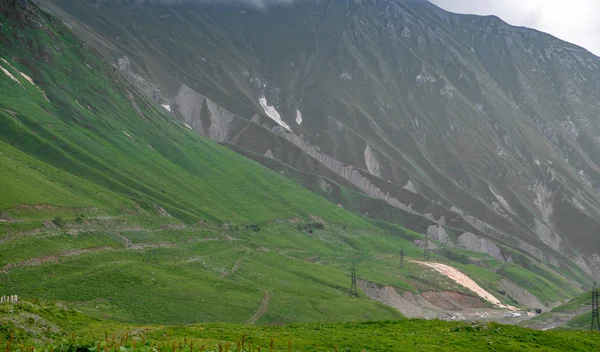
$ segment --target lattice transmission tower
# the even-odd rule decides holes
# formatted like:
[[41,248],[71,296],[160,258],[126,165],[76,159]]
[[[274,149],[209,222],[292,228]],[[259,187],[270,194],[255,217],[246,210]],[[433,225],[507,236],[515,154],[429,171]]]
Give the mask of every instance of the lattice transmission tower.
[[404,268],[404,246],[401,246],[400,255],[400,262],[399,266],[400,268]]
[[357,287],[356,268],[354,263],[352,263],[351,272],[351,280],[350,297],[358,297]]
[[592,319],[590,329],[592,330],[596,330],[600,331],[599,305],[599,295],[598,288],[596,282],[594,282],[592,293]]

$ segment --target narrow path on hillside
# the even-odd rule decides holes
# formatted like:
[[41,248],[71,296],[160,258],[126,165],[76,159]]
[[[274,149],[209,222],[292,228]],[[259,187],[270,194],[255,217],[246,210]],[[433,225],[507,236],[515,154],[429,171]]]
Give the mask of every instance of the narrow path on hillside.
[[237,273],[244,259],[246,259],[249,254],[249,252],[247,249],[246,253],[235,262],[230,272],[225,272],[220,276],[223,277],[224,277]]
[[473,292],[490,303],[500,308],[513,311],[517,311],[518,309],[512,306],[501,303],[502,302],[485,290],[465,274],[454,268],[444,264],[431,262],[423,262],[411,260],[411,262],[426,266],[433,269]]
[[245,259],[245,256],[242,257],[236,261],[233,267],[231,272],[232,274],[237,272],[238,271],[242,261]]
[[[25,260],[17,263],[9,263],[0,269],[0,273],[7,273],[15,268],[19,268],[40,265],[51,262],[57,262],[62,258],[74,257],[87,254],[104,251],[118,252],[119,251],[142,251],[147,249],[160,248],[176,248],[181,246],[181,244],[175,243],[147,243],[133,244],[128,247],[124,243],[122,248],[107,246],[103,246],[90,248],[74,249],[55,254],[50,254]],[[218,241],[221,239],[207,238],[196,240],[193,243],[212,241]],[[193,242],[187,242],[188,244]]]
[[40,257],[35,258],[31,258],[27,260],[17,263],[12,263],[6,264],[1,270],[0,268],[0,273],[9,273],[12,269],[25,267],[39,265],[51,262],[58,262],[59,258],[72,257],[77,256],[85,254],[103,251],[114,251],[119,249],[108,246],[100,246],[102,247],[97,247],[81,249],[77,249],[65,251],[56,255],[48,255]]
[[269,290],[265,290],[263,299],[258,309],[254,315],[247,322],[247,324],[253,325],[254,324],[267,312],[268,305],[271,297],[271,293]]

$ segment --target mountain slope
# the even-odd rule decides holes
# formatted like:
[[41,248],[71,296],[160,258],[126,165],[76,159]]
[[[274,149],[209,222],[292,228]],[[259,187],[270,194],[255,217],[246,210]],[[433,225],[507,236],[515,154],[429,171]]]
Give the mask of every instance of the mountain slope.
[[587,292],[572,299],[566,303],[556,307],[551,310],[540,315],[528,321],[522,323],[522,326],[542,330],[558,329],[563,330],[589,330],[592,320],[592,292]]
[[[379,303],[369,290],[382,288],[417,305],[435,306],[435,318],[455,319],[457,310],[464,319],[484,316],[504,320],[506,312],[497,308],[505,303],[525,310],[532,305],[518,293],[505,290],[505,280],[518,284],[547,304],[580,294],[579,286],[571,284],[571,277],[585,283],[586,277],[554,267],[504,245],[494,247],[496,256],[454,247],[445,241],[431,240],[431,261],[445,263],[470,276],[480,289],[494,296],[501,304],[483,302],[477,293],[444,275],[412,261],[422,259],[424,235],[384,221],[373,222],[352,213],[251,160],[201,136],[141,94],[119,71],[77,38],[61,22],[25,0],[0,0],[0,192],[0,295],[17,295],[22,298],[58,301],[94,317],[139,324],[180,324],[212,321],[257,324],[284,324],[297,322],[401,319],[403,311],[389,302]],[[350,185],[326,184],[350,206],[358,199],[380,208],[379,201],[361,194]],[[361,284],[370,287],[355,298],[348,297],[351,264],[357,264]],[[423,216],[422,228],[457,239],[463,232],[438,226]],[[510,253],[528,268],[504,262],[499,251]],[[315,177],[286,165],[286,171],[299,180]],[[399,249],[404,248],[405,266],[399,269]]]
[[[590,275],[598,276],[598,250],[594,235],[600,221],[598,147],[599,58],[582,49],[537,31],[509,26],[497,18],[454,15],[421,0],[336,2],[299,1],[289,6],[272,6],[266,12],[231,5],[142,3],[125,1],[98,1],[43,0],[40,4],[62,18],[83,38],[97,48],[153,98],[166,106],[196,131],[284,173],[330,199],[368,217],[399,223],[456,247],[496,254],[497,259],[530,268],[523,254],[588,288]],[[456,229],[463,240],[427,230],[430,225]],[[339,187],[364,194],[350,201],[330,190]]]
[[[108,316],[130,321],[149,322],[245,321],[254,315],[266,289],[274,291],[268,311],[260,317],[262,322],[324,319],[335,316],[343,320],[400,318],[402,314],[373,301],[348,299],[343,258],[375,250],[364,237],[372,234],[379,244],[401,243],[359,218],[248,159],[197,135],[140,95],[116,70],[68,31],[58,20],[45,14],[26,1],[2,0],[0,8],[0,160],[2,171],[0,210],[0,289],[2,294],[65,301],[98,316]],[[338,258],[337,266],[321,266],[303,258],[316,252]]]

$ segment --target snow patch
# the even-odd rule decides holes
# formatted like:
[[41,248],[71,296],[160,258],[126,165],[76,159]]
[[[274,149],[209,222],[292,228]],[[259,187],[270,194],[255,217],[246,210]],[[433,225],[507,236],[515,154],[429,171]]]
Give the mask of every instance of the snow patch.
[[502,206],[506,210],[510,213],[513,214],[515,214],[513,210],[510,206],[507,200],[499,194],[495,192],[493,188],[490,186],[488,186],[489,189],[494,196]]
[[591,181],[589,177],[584,170],[580,170],[579,173],[580,176],[583,181],[588,187],[593,189],[594,188]]
[[162,107],[166,110],[170,112],[171,112],[171,108],[170,105],[166,104],[161,104]]
[[124,134],[132,140],[134,140],[133,137],[126,132],[122,130],[123,135]]
[[411,180],[410,179],[404,187],[403,187],[404,189],[414,193],[416,194],[418,193]]
[[33,79],[24,73],[19,71],[19,72],[21,75],[23,77],[31,84],[37,87],[37,86],[33,81]]
[[[7,61],[5,60],[6,59],[0,58],[3,62],[7,64],[10,68],[16,71],[39,91],[48,102],[50,102],[45,93],[41,88],[36,85],[31,77],[24,73],[18,70]],[[2,67],[0,65],[0,70],[1,70],[6,74],[13,80],[18,83],[22,86],[20,82],[9,72]]]
[[340,79],[343,80],[352,80],[352,76],[348,73],[343,73],[340,75]]
[[411,34],[412,34],[411,30],[407,27],[404,27],[401,33],[401,37],[407,38],[411,38]]
[[585,211],[587,210],[585,206],[583,206],[579,200],[574,197],[572,197],[572,200],[575,206],[581,210]]
[[559,236],[552,231],[552,229],[538,219],[534,217],[534,230],[540,240],[550,247],[556,251],[560,251],[562,240]]
[[535,194],[534,204],[538,207],[545,223],[550,224],[552,223],[551,218],[553,214],[553,193],[546,186],[541,183],[536,183],[533,187],[533,191]]
[[193,128],[189,125],[186,123],[184,123],[184,126],[191,130],[193,130]]
[[421,72],[417,75],[416,80],[416,82],[421,83],[436,83],[436,78],[431,75],[424,67]]
[[45,93],[41,88],[34,83],[33,79],[24,73],[19,71],[19,72],[21,75],[23,77],[31,84],[43,95],[46,100],[46,101],[50,102]]
[[292,132],[291,128],[282,120],[280,115],[277,110],[273,106],[269,106],[266,97],[262,96],[263,97],[259,98],[259,102],[265,113],[268,116],[281,126],[283,127],[290,132]]
[[302,123],[303,119],[301,112],[298,109],[296,112],[296,122],[299,126]]
[[374,155],[369,145],[367,145],[364,152],[365,161],[367,166],[368,171],[373,175],[378,176],[376,177],[381,177],[380,172],[380,168],[379,164]]
[[7,70],[4,67],[0,66],[0,70],[11,79],[20,85],[22,84]]

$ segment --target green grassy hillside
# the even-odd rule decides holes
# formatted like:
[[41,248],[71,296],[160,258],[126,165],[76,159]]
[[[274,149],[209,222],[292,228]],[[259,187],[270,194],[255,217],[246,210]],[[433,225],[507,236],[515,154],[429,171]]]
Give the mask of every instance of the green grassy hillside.
[[[335,316],[337,320],[400,317],[399,313],[368,300],[352,301],[346,297],[345,273],[341,269],[323,267],[284,252],[309,252],[311,247],[346,256],[341,247],[353,248],[340,237],[357,238],[383,234],[366,222],[263,167],[188,130],[139,95],[114,69],[55,21],[33,7],[17,10],[12,1],[2,0],[0,54],[3,73],[0,77],[0,158],[2,173],[0,208],[1,212],[0,292],[75,302],[102,315],[143,322],[245,321],[251,319],[268,289],[277,285],[282,292],[271,293],[269,313],[262,319],[288,322]],[[298,225],[317,223],[327,226],[321,237],[297,230]],[[277,246],[279,253],[269,252],[268,245]],[[345,233],[341,226],[353,228]],[[23,74],[34,79],[32,84]]]
[[520,325],[537,328],[550,328],[564,330],[589,330],[591,325],[592,317],[592,296],[591,291],[584,293],[562,305],[557,306],[550,311],[542,314],[529,321],[523,323]]
[[[407,259],[420,259],[422,252],[413,241],[424,237],[398,226],[381,223],[374,225],[256,163],[189,130],[139,94],[112,66],[83,44],[57,20],[45,14],[27,1],[0,0],[0,294],[58,301],[94,317],[140,324],[186,324],[204,322],[279,324],[314,321],[346,321],[400,319],[402,315],[394,309],[367,298],[362,291],[357,299],[348,297],[350,263],[357,263],[361,279],[409,292],[462,290],[442,276],[411,262],[403,269],[398,269],[398,251],[404,245]],[[443,247],[431,259],[455,265],[506,303],[517,304],[508,296],[502,296],[496,284],[502,264],[489,256]],[[512,264],[507,272],[516,277],[535,278],[540,284],[531,289],[547,300],[576,296],[580,289],[540,268],[538,274]]]

